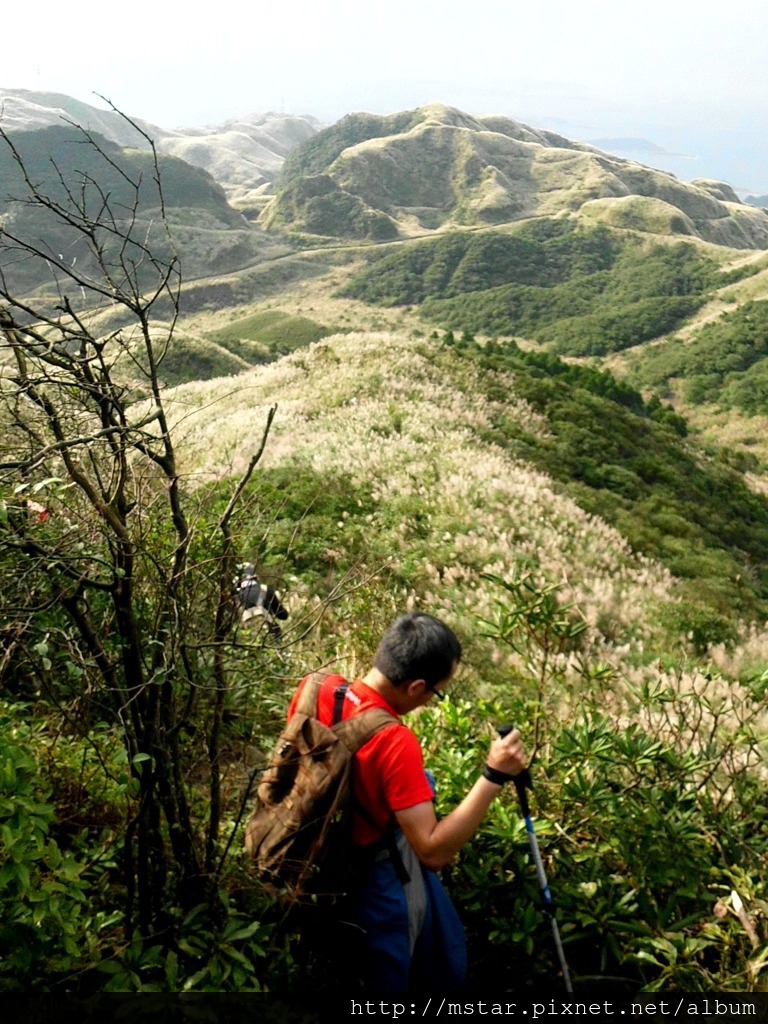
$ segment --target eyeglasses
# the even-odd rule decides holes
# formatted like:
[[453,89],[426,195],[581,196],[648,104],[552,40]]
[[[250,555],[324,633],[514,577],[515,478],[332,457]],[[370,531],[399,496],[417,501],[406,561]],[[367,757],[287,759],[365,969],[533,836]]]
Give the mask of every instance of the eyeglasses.
[[447,695],[446,693],[432,686],[428,688],[430,693],[434,694],[434,695],[441,704],[446,699]]

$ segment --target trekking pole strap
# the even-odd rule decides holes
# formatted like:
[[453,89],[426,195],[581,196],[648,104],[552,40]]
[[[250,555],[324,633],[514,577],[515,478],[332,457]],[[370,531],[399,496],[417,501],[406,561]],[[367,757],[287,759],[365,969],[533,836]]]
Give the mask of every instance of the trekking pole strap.
[[[512,778],[513,783],[514,783],[523,816],[526,820],[526,827],[530,822],[530,808],[526,791],[528,789],[533,790],[533,784],[529,770],[526,769]],[[531,823],[529,830],[530,833],[533,827]]]
[[482,772],[482,776],[494,784],[502,786],[513,780],[514,776],[510,774],[494,768],[489,764],[486,764]]

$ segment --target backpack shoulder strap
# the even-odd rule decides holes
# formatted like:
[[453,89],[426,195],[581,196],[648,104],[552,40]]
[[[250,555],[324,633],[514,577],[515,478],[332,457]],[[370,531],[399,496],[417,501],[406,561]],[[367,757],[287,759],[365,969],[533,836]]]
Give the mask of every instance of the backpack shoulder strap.
[[344,707],[344,701],[351,684],[347,680],[335,689],[334,694],[334,699],[332,725],[336,725],[342,720]]
[[317,713],[317,706],[320,689],[323,683],[328,676],[328,673],[316,672],[310,675],[306,680],[302,689],[296,709],[296,713],[300,713],[308,717],[316,717]]
[[377,733],[388,726],[396,724],[398,720],[394,715],[382,708],[370,708],[335,724],[333,730],[339,738],[352,753],[356,752]]
[[[382,708],[371,708],[334,725],[333,730],[349,750],[354,754],[378,732],[398,722],[398,718]],[[387,849],[400,882],[404,885],[411,880],[396,842],[396,823],[393,815],[380,840],[374,844],[375,850]],[[353,797],[355,810],[371,825],[378,829],[378,824],[362,804]]]
[[[397,722],[397,717],[382,708],[371,708],[343,720],[339,720],[344,698],[350,686],[349,682],[341,682],[334,692],[334,718],[332,729],[350,752],[354,753],[378,732],[382,729]],[[302,689],[296,709],[296,713],[300,713],[308,717],[316,717],[318,701],[321,687],[331,673],[315,672],[308,677]]]

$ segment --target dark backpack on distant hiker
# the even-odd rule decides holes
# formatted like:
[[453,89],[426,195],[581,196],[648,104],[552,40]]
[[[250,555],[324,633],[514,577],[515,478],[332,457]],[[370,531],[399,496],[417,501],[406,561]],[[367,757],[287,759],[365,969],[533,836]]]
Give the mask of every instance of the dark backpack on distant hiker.
[[294,900],[308,893],[338,895],[348,890],[353,880],[355,866],[350,837],[350,820],[353,807],[351,779],[354,754],[379,731],[398,720],[382,708],[371,708],[341,721],[344,698],[350,684],[339,685],[334,691],[334,725],[325,726],[316,718],[320,690],[327,676],[317,673],[307,679],[295,711],[280,737],[259,785],[254,808],[246,828],[245,844],[259,876]]

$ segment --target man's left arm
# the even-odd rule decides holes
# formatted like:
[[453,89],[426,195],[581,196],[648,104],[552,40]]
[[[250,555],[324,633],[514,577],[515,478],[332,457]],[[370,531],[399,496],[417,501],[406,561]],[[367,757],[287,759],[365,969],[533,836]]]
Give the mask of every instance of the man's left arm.
[[[502,787],[500,783],[491,781],[482,774],[458,806],[443,819],[438,820],[432,802],[424,802],[395,813],[396,820],[421,863],[430,870],[438,870],[447,865],[478,829],[490,805]],[[507,775],[517,775],[526,768],[524,749],[519,731],[513,730],[504,737],[495,738],[490,746],[487,763],[490,768]]]

